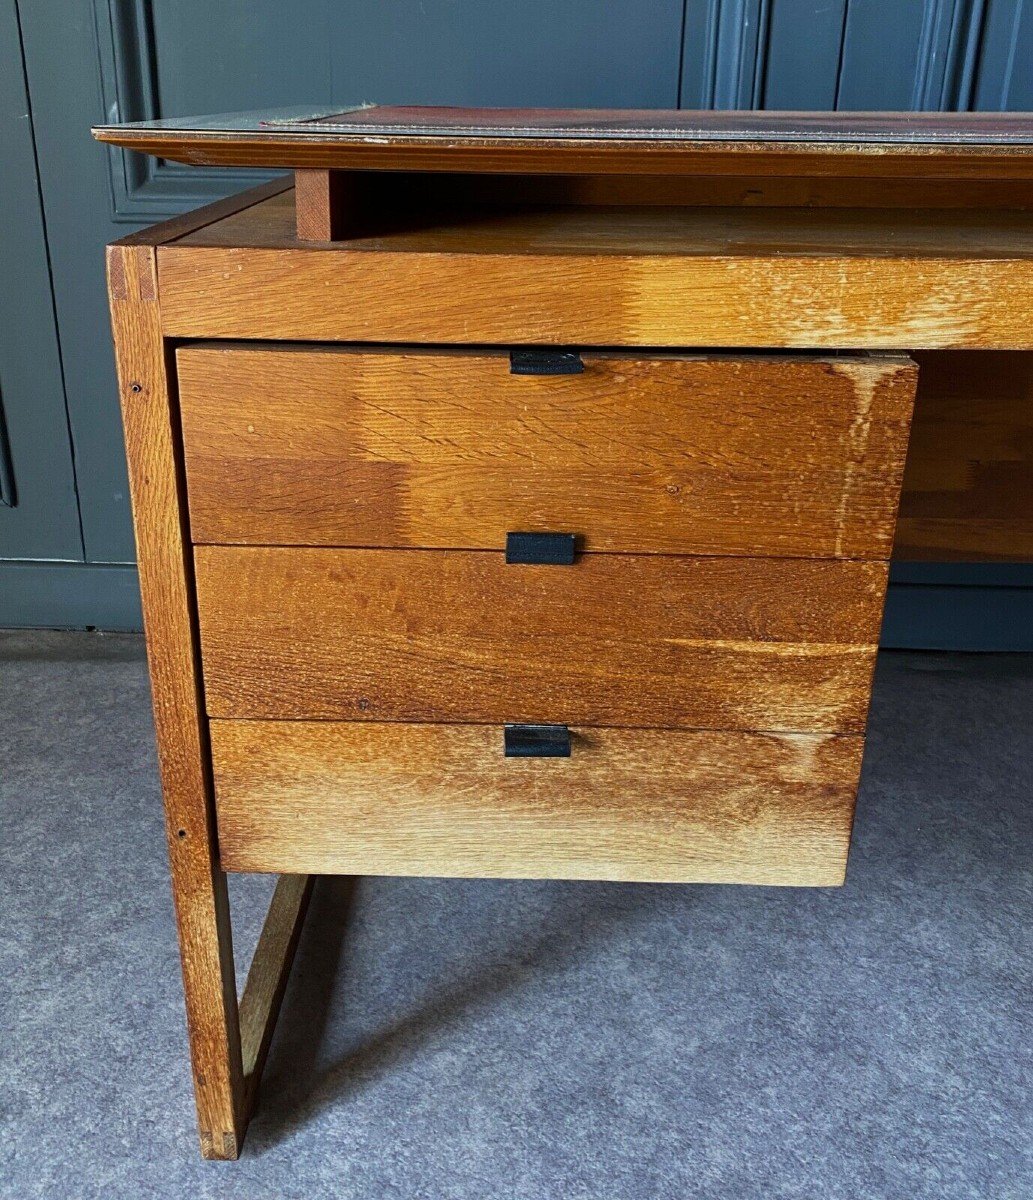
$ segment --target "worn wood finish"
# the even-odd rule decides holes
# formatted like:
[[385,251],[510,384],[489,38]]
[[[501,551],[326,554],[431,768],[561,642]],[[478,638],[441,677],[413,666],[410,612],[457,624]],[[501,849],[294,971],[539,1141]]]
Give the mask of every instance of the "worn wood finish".
[[208,1159],[235,1159],[240,1152],[308,895],[290,883],[278,888],[242,1000],[238,1007],[226,878],[218,858],[207,723],[203,711],[192,559],[189,552],[181,451],[173,390],[173,362],[161,334],[154,241],[179,235],[274,194],[285,185],[276,181],[127,238],[107,248],[108,285],[129,473],[174,901],[176,912],[201,1152]]
[[499,552],[198,547],[195,552],[207,706],[214,717],[327,718],[363,720],[514,722],[850,732],[863,731],[886,578],[884,562],[585,555],[573,567],[507,565]]
[[728,147],[632,144],[623,144],[621,154],[574,142],[553,145],[543,150],[513,140],[486,144],[481,139],[449,143],[444,139],[413,139],[404,146],[404,157],[370,139],[355,139],[328,154],[325,146],[298,141],[289,144],[255,139],[240,147],[207,138],[182,151],[160,137],[129,138],[98,133],[96,140],[196,166],[210,165],[362,171],[394,170],[512,174],[615,174],[734,176],[743,174],[792,177],[897,178],[968,181],[997,179],[1027,181],[1033,178],[1033,154],[1011,147],[963,147],[947,158],[934,147],[865,147],[845,144],[821,149],[788,144],[737,143]]
[[1033,356],[1006,352],[971,354],[940,352],[920,355],[919,392],[893,556],[901,560],[1033,562]]
[[226,881],[217,861],[207,733],[204,719],[194,612],[192,566],[184,542],[185,513],[177,485],[179,467],[169,394],[169,372],[160,331],[154,248],[145,244],[115,244],[108,250],[108,280],[131,489],[173,890],[178,927],[201,1148],[205,1158],[236,1158],[247,1122]]
[[[505,210],[498,180],[485,180],[487,208],[413,212],[391,201],[376,236],[312,244],[297,240],[293,196],[279,183],[114,246],[109,268],[202,1147],[210,1158],[237,1155],[309,895],[304,879],[282,879],[238,1010],[223,869],[837,884],[842,880],[887,568],[888,532],[913,372],[905,363],[857,360],[736,366],[735,386],[683,352],[647,369],[641,346],[1033,349],[1027,156],[979,152],[920,162],[940,183],[899,172],[903,154],[751,150],[748,179],[722,179],[732,157],[703,150],[691,162],[711,178],[656,185],[673,156],[606,153],[564,146],[563,168],[598,172],[567,192],[554,178],[540,181],[551,208]],[[982,358],[992,414],[976,459],[988,472],[957,476],[958,509],[992,557],[1000,550],[986,507],[1018,446],[1029,383],[999,355]],[[505,369],[490,395],[469,372],[486,357],[448,344],[638,346],[632,354],[588,352],[584,400],[568,407],[562,381],[534,382],[541,404],[523,406]],[[199,545],[191,557],[172,362],[162,337],[447,344],[432,355],[403,350],[184,349],[183,395],[195,537],[327,540],[333,547]],[[591,550],[570,567],[507,567],[485,530],[553,522],[565,503],[569,520],[612,512],[612,525],[581,530]],[[570,723],[576,736],[570,760],[504,760],[501,725],[506,720]],[[903,544],[933,543],[921,497],[937,492],[950,456],[935,438],[912,460]],[[978,368],[935,371],[925,388],[946,429],[979,381]],[[547,154],[515,145],[477,148],[478,170],[559,171]],[[941,180],[966,175],[958,205],[993,197],[1012,211],[955,210]],[[508,466],[534,428],[533,481]],[[441,146],[412,148],[412,170],[441,169]],[[840,207],[859,157],[869,160],[855,208]],[[649,535],[650,554],[626,554],[625,524]],[[926,210],[880,208],[888,196],[930,198]],[[644,467],[654,488],[622,493],[619,483]],[[663,207],[683,188],[697,191],[698,208]],[[675,390],[657,384],[674,360],[686,377]],[[445,147],[447,163],[475,161],[471,147]],[[411,547],[340,549],[349,540]],[[753,557],[685,557],[684,548]],[[578,490],[541,483],[577,475]],[[505,455],[492,463],[489,428]],[[388,182],[418,190],[416,174]],[[447,381],[426,365],[449,362]]]
[[558,117],[569,124],[561,131],[555,110],[436,110],[446,123],[432,132],[425,122],[432,109],[393,109],[397,122],[385,126],[376,107],[341,118],[300,120],[286,126],[275,119],[285,114],[240,114],[223,121],[155,122],[94,128],[97,140],[192,164],[251,165],[362,170],[420,170],[499,173],[742,174],[745,162],[755,174],[959,178],[1033,178],[1030,122],[1027,114],[805,113],[744,113],[581,110]]
[[508,530],[563,530],[578,533],[583,550],[885,558],[889,554],[916,373],[907,359],[858,356],[833,360],[585,354],[583,375],[514,376],[506,353],[205,346],[182,348],[177,356],[192,535],[196,542],[500,549]]
[[313,879],[308,874],[283,874],[278,880],[240,999],[239,1013],[243,1084],[246,1105],[249,1111],[253,1106],[312,891]]
[[863,209],[595,207],[470,214],[430,219],[423,230],[402,226],[392,234],[317,248],[294,239],[292,206],[273,200],[229,221],[237,247],[205,244],[228,233],[215,227],[159,248],[164,330],[167,336],[297,340],[703,347],[756,346],[786,348],[1033,348],[1028,312],[1033,305],[1033,251],[1027,214]]
[[501,729],[488,726],[401,725],[313,722],[214,721],[212,731],[220,844],[229,869],[458,876],[481,876],[834,886],[843,881],[863,740],[856,737],[574,729],[570,759],[504,759]]

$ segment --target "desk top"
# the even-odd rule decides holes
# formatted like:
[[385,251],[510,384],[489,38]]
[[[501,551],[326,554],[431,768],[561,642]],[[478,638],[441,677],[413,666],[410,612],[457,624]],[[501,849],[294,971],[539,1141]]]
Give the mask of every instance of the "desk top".
[[1033,177],[1033,113],[837,113],[692,111],[688,110],[524,109],[359,105],[321,112],[300,108],[99,126],[92,131],[98,140],[188,163],[356,169],[545,173],[793,173],[805,168],[821,174],[906,174],[912,177]]

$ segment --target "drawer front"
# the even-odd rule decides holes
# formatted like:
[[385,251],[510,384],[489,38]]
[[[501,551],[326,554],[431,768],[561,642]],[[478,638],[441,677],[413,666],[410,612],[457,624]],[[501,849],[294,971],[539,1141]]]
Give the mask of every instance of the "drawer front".
[[575,729],[569,759],[503,758],[501,728],[479,726],[240,721],[212,721],[211,728],[220,857],[228,870],[315,873],[522,877],[835,886],[843,881],[862,746],[860,737]]
[[709,357],[585,353],[583,374],[513,375],[506,352],[229,346],[182,347],[177,356],[192,538],[203,543],[500,549],[509,530],[556,530],[578,534],[585,550],[644,553],[760,554],[884,559],[889,555],[916,375],[913,363],[898,357],[847,356],[828,360],[769,356]]
[[195,557],[205,688],[209,714],[216,717],[325,718],[366,721],[525,722],[619,726],[863,732],[887,571],[885,564],[847,561],[584,555],[571,566],[511,565],[495,552],[197,547]]

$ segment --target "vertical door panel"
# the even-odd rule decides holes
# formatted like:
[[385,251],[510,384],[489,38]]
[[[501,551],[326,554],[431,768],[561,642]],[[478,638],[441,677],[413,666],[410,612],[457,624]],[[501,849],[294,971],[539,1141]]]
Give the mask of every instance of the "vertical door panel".
[[104,150],[90,140],[89,125],[103,116],[93,4],[86,0],[64,0],[59,15],[47,0],[20,0],[27,76],[33,111],[40,176],[68,406],[75,452],[76,474],[87,561],[128,562],[134,558],[125,464],[106,299],[103,245],[129,231],[111,221],[112,197]]
[[839,77],[840,58],[847,6],[846,0],[772,0],[766,47],[762,106],[767,109],[794,110],[826,110],[835,108]]
[[618,0],[523,0],[491,4],[480,0],[305,0],[286,5],[280,0],[239,0],[217,5],[191,0],[153,0],[158,88],[162,112],[215,111],[274,105],[375,102],[427,104],[676,107],[682,0],[654,0],[640,5]]
[[929,6],[922,3],[888,3],[884,0],[850,0],[845,27],[839,85],[836,107],[843,110],[908,110],[916,107],[916,76],[918,72],[923,28]]
[[33,148],[32,125],[22,66],[15,0],[0,0],[0,209],[5,223],[0,242],[0,521],[0,559],[81,560],[82,551],[70,441],[47,264],[46,247]]
[[226,112],[291,105],[323,106],[332,98],[333,53],[328,37],[332,9],[337,9],[335,19],[350,27],[349,5],[325,0],[220,0],[217,4],[195,0],[151,0],[156,103],[161,115],[170,116],[207,112]]
[[1033,111],[1033,4],[1023,0],[988,0],[987,10],[974,96],[974,107],[988,110]]

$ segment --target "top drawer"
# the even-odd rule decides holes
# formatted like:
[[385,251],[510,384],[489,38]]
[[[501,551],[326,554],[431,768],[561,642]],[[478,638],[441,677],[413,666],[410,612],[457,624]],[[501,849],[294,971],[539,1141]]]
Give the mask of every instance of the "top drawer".
[[500,549],[509,530],[576,533],[583,551],[884,558],[889,556],[916,376],[914,364],[902,357],[857,355],[833,358],[585,352],[582,374],[513,375],[507,351],[202,345],[180,348],[177,357],[192,538],[201,543]]

